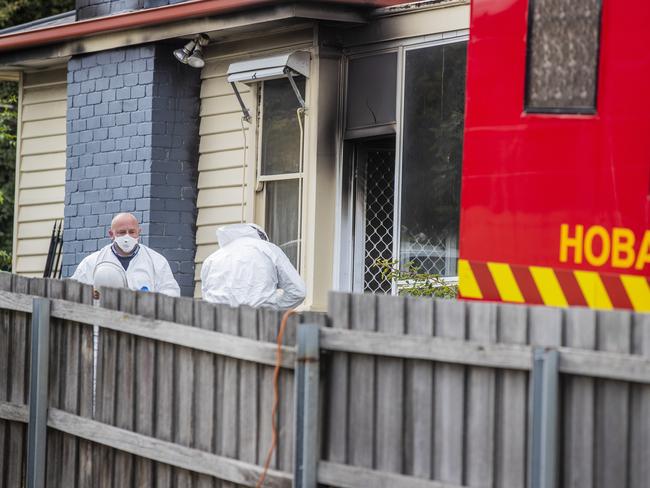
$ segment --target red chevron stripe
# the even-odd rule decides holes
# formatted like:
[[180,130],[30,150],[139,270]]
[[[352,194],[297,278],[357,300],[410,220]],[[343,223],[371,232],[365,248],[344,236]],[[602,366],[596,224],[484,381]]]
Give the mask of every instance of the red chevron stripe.
[[614,308],[634,309],[622,283],[619,276],[611,274],[600,274],[601,279],[606,289]]
[[480,289],[483,295],[483,300],[493,300],[500,301],[501,299],[491,274],[486,263],[480,262],[470,262],[471,266]]
[[559,269],[554,269],[555,273],[569,305],[587,306],[587,303],[581,290],[571,270]]
[[512,265],[511,268],[516,281],[523,295],[525,302],[531,304],[542,304],[544,303],[530,272],[529,268],[524,266],[518,266]]
[[[519,288],[524,298],[525,303],[532,304],[544,304],[543,300],[530,271],[529,266],[509,265]],[[614,308],[619,309],[633,309],[633,306],[619,275],[610,273],[598,273]],[[589,306],[575,277],[573,270],[565,269],[550,268],[554,271],[563,292],[570,306]],[[498,289],[486,262],[468,262],[474,274],[476,280],[485,300],[501,301]],[[650,276],[644,277],[650,287]]]

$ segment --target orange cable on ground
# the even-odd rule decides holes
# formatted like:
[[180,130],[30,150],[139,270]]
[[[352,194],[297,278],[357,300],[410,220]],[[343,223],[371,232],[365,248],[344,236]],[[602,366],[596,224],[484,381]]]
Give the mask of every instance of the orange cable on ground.
[[270,464],[273,453],[277,445],[277,432],[276,417],[279,400],[278,387],[279,374],[281,366],[282,356],[282,343],[284,332],[289,316],[295,313],[295,309],[290,309],[285,312],[282,318],[277,338],[276,360],[273,378],[273,403],[271,415],[272,419],[272,441],[264,465],[263,470],[257,483],[255,488],[261,488],[265,480]]

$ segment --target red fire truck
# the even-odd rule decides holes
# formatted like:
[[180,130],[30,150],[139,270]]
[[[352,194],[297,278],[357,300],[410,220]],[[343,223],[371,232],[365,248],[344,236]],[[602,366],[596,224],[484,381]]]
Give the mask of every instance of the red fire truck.
[[461,204],[459,284],[462,298],[563,306],[580,305],[598,309],[619,308],[650,312],[650,24],[650,2],[643,0],[472,0],[467,69],[467,92]]

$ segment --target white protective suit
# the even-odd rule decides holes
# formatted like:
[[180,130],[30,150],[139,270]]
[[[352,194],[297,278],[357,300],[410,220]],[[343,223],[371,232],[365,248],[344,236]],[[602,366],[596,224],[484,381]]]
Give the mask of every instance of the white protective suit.
[[276,308],[294,308],[305,299],[305,283],[287,257],[278,246],[261,238],[260,233],[266,237],[264,231],[253,223],[225,225],[217,230],[217,236],[220,248],[208,257],[203,264],[201,272],[203,299],[210,302],[227,304],[231,306],[248,305],[253,307],[266,306]]
[[[151,292],[156,292],[175,297],[180,296],[180,288],[174,277],[168,262],[165,257],[144,245],[139,244],[139,251],[130,262],[128,268],[125,272],[129,288],[135,290],[147,290]],[[108,261],[123,267],[111,249],[111,243],[98,251],[84,258],[78,266],[71,279],[87,284],[94,285],[94,274],[96,266],[102,262]]]

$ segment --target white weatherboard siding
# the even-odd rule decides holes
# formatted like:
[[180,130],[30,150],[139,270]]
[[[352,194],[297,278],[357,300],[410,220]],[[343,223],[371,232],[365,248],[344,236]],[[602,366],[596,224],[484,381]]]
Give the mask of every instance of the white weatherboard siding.
[[51,231],[55,220],[63,218],[66,157],[66,118],[67,94],[66,67],[23,75],[19,105],[19,120],[16,171],[16,191],[13,269],[15,273],[30,276],[42,276],[49,246]]
[[272,53],[309,48],[312,42],[312,31],[308,29],[262,39],[212,47],[208,50],[206,64],[202,72],[198,180],[195,285],[195,297],[201,297],[200,271],[202,262],[217,249],[216,229],[221,225],[253,220],[252,195],[255,178],[256,142],[257,133],[256,124],[256,90],[242,84],[237,85],[244,102],[251,112],[253,122],[249,124],[244,122],[242,131],[242,111],[233,90],[225,78],[229,64],[243,59],[267,56]]
[[[248,168],[244,168],[245,146],[239,105],[231,88],[226,79],[227,62],[211,61],[204,67],[201,94],[200,129],[198,192],[197,202],[196,267],[195,273],[196,281],[195,295],[200,297],[200,267],[205,258],[216,249],[217,242],[215,233],[218,226],[241,221],[246,198],[244,178]],[[253,99],[250,91],[241,86],[243,99],[248,106],[252,106]],[[244,123],[247,143],[250,147],[250,126]]]

